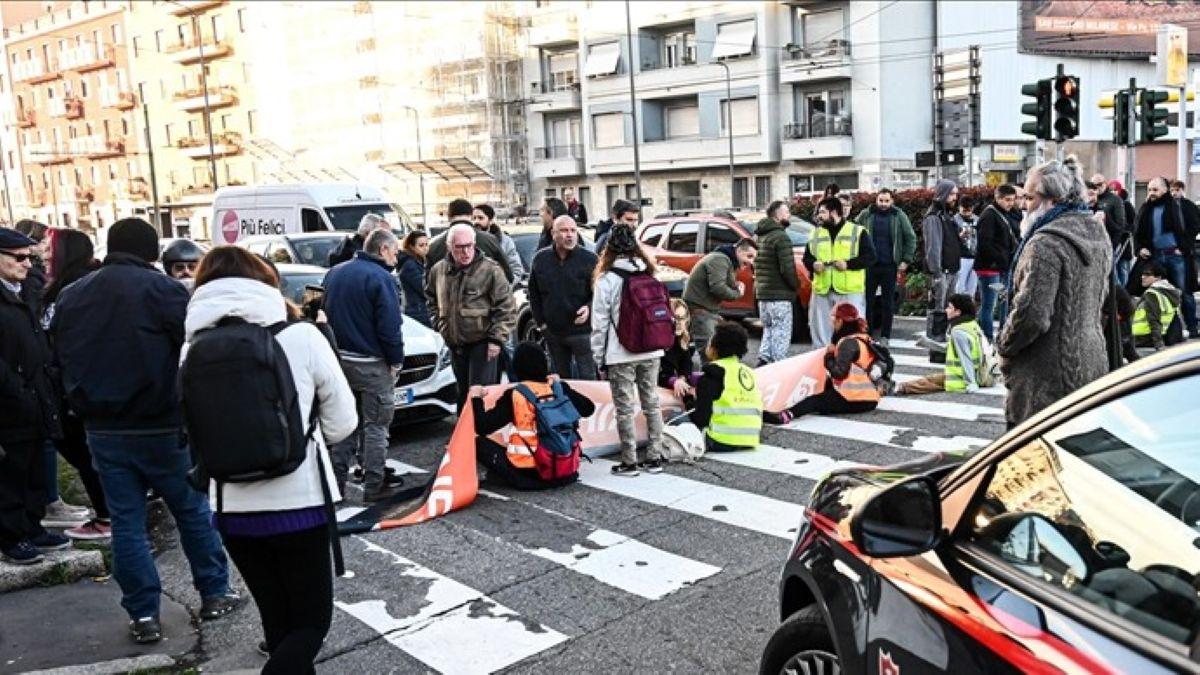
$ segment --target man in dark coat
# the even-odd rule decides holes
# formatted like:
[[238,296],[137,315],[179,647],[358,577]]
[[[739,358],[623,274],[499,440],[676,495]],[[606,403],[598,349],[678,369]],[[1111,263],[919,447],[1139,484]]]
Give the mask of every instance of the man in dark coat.
[[339,243],[328,255],[328,267],[331,268],[352,259],[356,253],[362,250],[366,237],[375,230],[389,228],[388,221],[378,214],[369,212],[362,217],[356,232]]
[[927,338],[942,340],[946,337],[943,332],[934,332],[935,315],[944,313],[948,297],[953,291],[961,261],[961,249],[958,236],[959,229],[954,219],[958,193],[956,182],[948,179],[941,179],[935,184],[933,201],[922,221],[922,231],[924,243],[924,263],[929,277],[931,294],[926,331]]
[[[472,221],[474,207],[469,201],[460,198],[451,201],[446,209],[449,222],[447,230],[431,240],[425,260],[425,273],[427,279],[433,266],[447,257],[449,250],[446,242],[449,228],[457,224],[464,224],[475,227]],[[499,264],[506,278],[510,283],[514,282],[514,273],[508,262],[507,256],[500,241],[488,232],[479,230],[475,242],[477,251]]]
[[1194,337],[1197,333],[1197,320],[1194,294],[1197,289],[1196,271],[1193,258],[1195,233],[1189,231],[1181,205],[1169,192],[1168,181],[1160,177],[1151,180],[1147,187],[1147,199],[1138,212],[1134,243],[1138,257],[1142,260],[1152,260],[1164,268],[1172,285],[1183,291],[1182,318],[1189,333]]
[[985,208],[978,221],[977,234],[977,253],[975,261],[975,270],[979,277],[981,299],[978,316],[980,326],[989,340],[994,340],[993,316],[997,317],[1001,330],[1005,322],[1008,304],[1006,300],[999,302],[999,292],[1008,284],[1008,276],[1017,243],[1010,226],[1010,214],[1020,215],[1020,210],[1016,203],[1017,191],[1013,185],[1006,184],[996,187],[993,203]]

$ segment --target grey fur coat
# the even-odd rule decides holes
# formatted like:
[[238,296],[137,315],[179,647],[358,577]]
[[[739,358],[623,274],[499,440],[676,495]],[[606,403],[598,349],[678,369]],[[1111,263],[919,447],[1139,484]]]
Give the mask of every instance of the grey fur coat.
[[1104,228],[1084,213],[1070,212],[1061,215],[1035,232],[1024,248],[1015,267],[1009,316],[996,344],[1007,388],[1006,417],[1011,424],[1018,424],[1108,372],[1101,314],[1111,272],[1111,247]]

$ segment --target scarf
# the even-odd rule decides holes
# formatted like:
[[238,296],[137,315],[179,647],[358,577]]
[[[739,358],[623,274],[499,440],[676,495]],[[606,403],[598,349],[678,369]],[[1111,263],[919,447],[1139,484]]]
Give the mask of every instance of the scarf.
[[1014,254],[1011,262],[1007,281],[1006,296],[1011,304],[1013,296],[1013,287],[1015,279],[1015,270],[1026,245],[1041,228],[1050,223],[1065,213],[1074,212],[1087,212],[1087,206],[1080,202],[1064,202],[1054,206],[1036,220],[1025,235],[1020,241]]

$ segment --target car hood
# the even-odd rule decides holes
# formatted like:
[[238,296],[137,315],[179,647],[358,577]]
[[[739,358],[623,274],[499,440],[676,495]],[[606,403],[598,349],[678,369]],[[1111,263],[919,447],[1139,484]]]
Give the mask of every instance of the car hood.
[[402,325],[402,332],[405,355],[409,356],[427,354],[438,354],[443,346],[443,339],[439,334],[415,320],[406,318]]

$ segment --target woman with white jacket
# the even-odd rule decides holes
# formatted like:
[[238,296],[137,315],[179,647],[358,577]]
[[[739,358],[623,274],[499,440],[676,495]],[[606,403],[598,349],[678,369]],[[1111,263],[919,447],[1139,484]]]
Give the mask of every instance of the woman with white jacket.
[[[601,372],[605,372],[611,388],[621,448],[621,462],[612,468],[614,475],[637,476],[640,468],[650,473],[662,472],[664,463],[661,457],[663,421],[657,393],[658,370],[663,353],[661,349],[643,353],[631,353],[622,346],[616,334],[624,279],[618,271],[626,273],[654,272],[654,262],[642,249],[634,237],[633,229],[625,224],[619,223],[614,225],[595,269],[591,323],[592,327],[591,342],[593,356]],[[637,460],[637,441],[635,425],[635,397],[640,400],[649,436],[646,461],[639,464]]]
[[[317,401],[319,429],[310,442],[307,459],[290,474],[256,482],[223,484],[222,513],[213,519],[227,549],[259,607],[269,659],[263,673],[310,673],[332,619],[332,588],[331,549],[318,461],[324,463],[324,474],[333,476],[326,446],[350,435],[358,424],[354,398],[328,340],[311,324],[297,321],[274,336],[286,355],[298,396],[301,420],[308,421],[315,395]],[[277,274],[265,262],[243,249],[225,245],[211,250],[199,263],[185,325],[187,343],[198,333],[231,316],[266,327],[289,319]],[[329,486],[334,501],[341,499],[335,482]],[[209,494],[215,505],[215,487]]]

